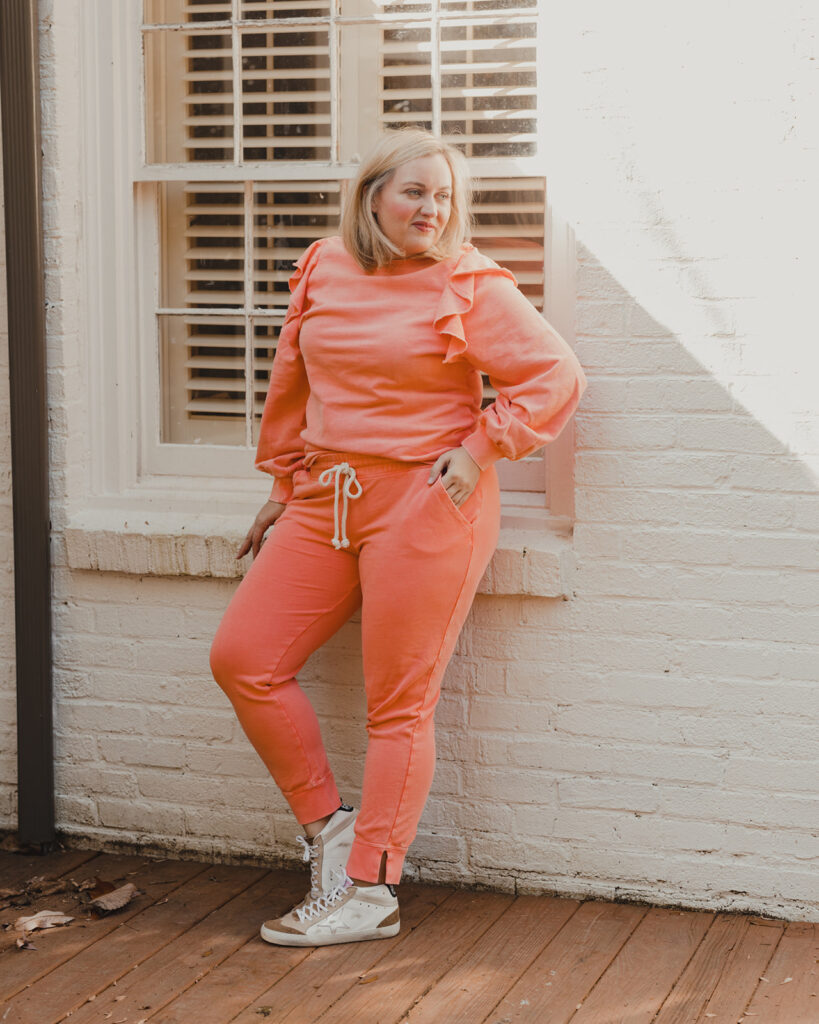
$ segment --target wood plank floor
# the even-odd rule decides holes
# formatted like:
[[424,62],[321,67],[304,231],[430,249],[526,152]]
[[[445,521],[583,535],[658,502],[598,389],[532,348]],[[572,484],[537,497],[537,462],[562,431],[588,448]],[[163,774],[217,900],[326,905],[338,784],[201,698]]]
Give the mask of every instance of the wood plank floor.
[[[0,851],[0,890],[12,890],[0,899],[0,1024],[139,1024],[313,1024],[652,1024],[819,1024],[819,924],[789,923],[748,915],[700,912],[615,903],[468,891],[404,883],[399,889],[402,931],[392,939],[304,949],[271,946],[258,937],[259,922],[284,912],[305,894],[306,873],[66,850],[42,858]],[[123,909],[100,917],[91,913],[76,887],[97,879],[118,885],[133,882],[139,894]],[[34,950],[17,948],[14,920],[44,909],[62,911],[75,919],[65,926],[33,933]],[[43,877],[64,881],[63,890],[42,895]]]

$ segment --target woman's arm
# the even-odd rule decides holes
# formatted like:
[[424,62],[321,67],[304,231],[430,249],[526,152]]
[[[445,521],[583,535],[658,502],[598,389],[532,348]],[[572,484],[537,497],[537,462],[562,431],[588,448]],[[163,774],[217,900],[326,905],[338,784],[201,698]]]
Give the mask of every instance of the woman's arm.
[[461,443],[483,470],[500,458],[521,459],[556,438],[575,410],[586,387],[586,377],[572,349],[519,290],[511,278],[500,274],[476,275],[472,307],[462,315],[466,344],[462,355],[477,369],[488,374],[491,383],[498,393],[496,400],[482,411],[474,431]]
[[302,314],[306,304],[308,279],[317,262],[322,239],[312,243],[298,260],[289,281],[291,296],[286,315],[279,337],[263,412],[255,462],[256,468],[273,475],[275,479],[270,497],[271,501],[285,504],[292,495],[292,475],[301,465],[304,455],[304,447],[301,435],[306,423],[306,406],[310,391],[308,379],[298,340]]

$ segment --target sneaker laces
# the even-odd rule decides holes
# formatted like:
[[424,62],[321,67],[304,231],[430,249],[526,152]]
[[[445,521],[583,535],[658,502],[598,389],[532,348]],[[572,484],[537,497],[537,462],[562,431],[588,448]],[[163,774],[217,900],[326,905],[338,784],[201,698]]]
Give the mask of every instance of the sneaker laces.
[[338,880],[336,885],[325,893],[319,895],[295,910],[300,922],[306,921],[331,908],[341,898],[352,883],[346,876],[346,871],[342,870],[336,874]]
[[318,849],[316,845],[310,842],[302,835],[297,835],[297,841],[303,846],[303,853],[302,860],[310,863],[310,875],[311,883],[310,896],[314,898],[321,893],[318,864]]

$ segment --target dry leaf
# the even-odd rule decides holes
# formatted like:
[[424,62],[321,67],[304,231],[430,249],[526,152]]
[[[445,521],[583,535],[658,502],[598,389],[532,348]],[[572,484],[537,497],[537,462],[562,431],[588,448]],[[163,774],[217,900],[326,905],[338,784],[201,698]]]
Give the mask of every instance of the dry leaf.
[[22,936],[17,938],[16,943],[16,947],[23,949],[32,949],[36,950],[37,947],[33,945],[29,939]]
[[89,895],[93,901],[95,899],[103,895],[114,891],[117,887],[111,882],[107,880],[100,880],[99,877],[95,877],[95,884],[90,888]]
[[21,887],[0,889],[0,900],[8,900],[20,896],[49,895],[66,890],[68,886],[68,882],[64,880],[49,878],[45,876],[34,876]]
[[794,979],[792,977],[788,977],[780,984],[785,984],[790,982]]
[[94,885],[99,883],[99,879],[86,879],[79,883],[77,883],[72,877],[71,882],[77,892],[84,892],[94,887]]
[[131,901],[138,891],[136,887],[131,882],[126,884],[92,900],[90,905],[95,909],[104,913],[120,909],[125,906]]
[[21,917],[16,920],[14,926],[16,930],[25,932],[53,927],[69,923],[74,918],[61,912],[48,910],[43,910],[33,915]]
[[366,984],[378,979],[378,975],[375,974],[367,976],[361,976],[359,982],[361,984]]
[[44,878],[37,886],[37,893],[40,895],[51,895],[55,893],[66,891],[69,884],[66,880],[56,879],[48,879]]

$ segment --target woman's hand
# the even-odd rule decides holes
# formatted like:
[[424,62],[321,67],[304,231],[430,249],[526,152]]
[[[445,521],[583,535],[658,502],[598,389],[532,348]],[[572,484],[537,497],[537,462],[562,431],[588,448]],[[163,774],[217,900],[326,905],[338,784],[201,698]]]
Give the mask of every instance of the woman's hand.
[[286,508],[286,504],[274,501],[268,501],[261,509],[257,515],[253,524],[249,531],[236,556],[237,559],[241,558],[252,549],[254,560],[258,554],[265,532],[274,524]]
[[442,454],[432,466],[428,483],[433,484],[439,475],[443,475],[444,486],[455,505],[460,507],[473,492],[480,478],[481,470],[468,451],[462,447],[458,447]]

